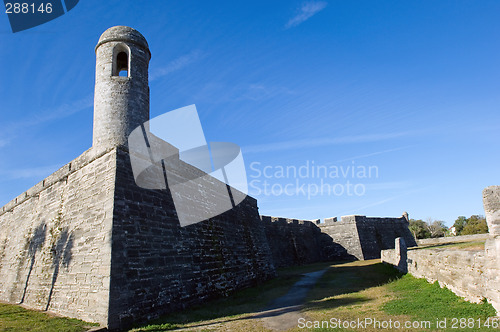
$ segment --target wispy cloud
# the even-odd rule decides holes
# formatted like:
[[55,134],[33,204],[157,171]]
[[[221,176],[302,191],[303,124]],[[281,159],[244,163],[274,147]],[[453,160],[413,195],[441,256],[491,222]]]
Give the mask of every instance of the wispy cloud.
[[260,82],[256,83],[251,83],[243,82],[231,85],[227,83],[212,81],[208,83],[193,96],[197,99],[203,99],[209,101],[217,100],[219,102],[257,101],[262,101],[271,99],[276,97],[289,96],[295,94],[295,91],[284,86],[264,83]]
[[317,13],[324,9],[327,6],[327,2],[321,1],[313,1],[309,2],[303,3],[298,14],[290,19],[285,25],[285,28],[288,29],[299,25],[307,20]]
[[400,197],[401,196],[395,196],[377,201],[371,203],[360,207],[356,209],[350,210],[339,214],[342,215],[351,215],[356,213],[357,212],[362,211],[366,209],[384,204],[394,200]]
[[4,170],[0,170],[0,174],[3,181],[8,180],[13,180],[33,178],[43,178],[49,175],[62,166],[59,164],[55,165],[44,166],[31,168],[18,169]]
[[397,133],[375,134],[327,138],[318,138],[295,140],[273,143],[248,146],[243,148],[244,153],[268,152],[288,150],[297,149],[310,148],[322,146],[359,143],[373,142],[392,139],[410,135],[412,132],[399,132]]
[[406,189],[412,186],[413,186],[413,182],[409,181],[394,181],[392,182],[385,182],[371,183],[365,184],[365,187],[367,191],[389,190],[395,190]]
[[70,103],[65,103],[53,109],[43,110],[28,118],[24,118],[12,123],[8,123],[5,125],[0,127],[0,133],[5,137],[0,137],[0,147],[7,146],[13,136],[14,137],[21,131],[26,128],[40,125],[44,123],[59,119],[65,118],[93,106],[93,96],[89,95]]
[[20,122],[20,126],[25,127],[39,124],[53,120],[64,118],[79,112],[85,109],[92,107],[93,103],[93,98],[92,94],[87,96],[70,103],[65,103],[53,109],[43,112],[39,113],[38,115],[34,116],[28,120],[24,120]]
[[152,81],[167,75],[171,73],[182,69],[204,57],[204,54],[198,50],[194,50],[189,53],[181,56],[171,61],[165,66],[161,68],[157,69],[157,70],[150,74],[149,80]]
[[401,192],[397,195],[380,200],[375,201],[366,205],[364,205],[355,209],[345,211],[339,214],[342,215],[351,215],[356,213],[357,212],[361,211],[377,206],[385,204],[401,197],[421,192],[426,191],[432,188],[432,186],[426,186],[428,187],[423,187],[411,190],[406,190],[403,192]]
[[359,159],[383,154],[397,151],[406,149],[412,146],[404,146],[406,147],[401,147],[397,148],[378,151],[372,153],[360,155],[349,158],[338,160],[332,163],[337,163]]
[[239,98],[243,100],[251,100],[256,101],[268,99],[276,96],[286,94],[288,95],[293,94],[293,91],[285,87],[277,86],[271,86],[263,84],[250,84],[246,89],[246,90],[241,93]]

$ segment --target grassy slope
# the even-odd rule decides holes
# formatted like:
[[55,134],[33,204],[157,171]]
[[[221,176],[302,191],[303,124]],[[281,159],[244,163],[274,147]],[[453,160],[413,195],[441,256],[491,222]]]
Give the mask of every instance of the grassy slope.
[[465,242],[453,243],[441,244],[433,245],[418,247],[413,248],[412,250],[433,249],[454,249],[475,250],[484,250],[485,242],[486,241],[474,241],[470,242]]
[[[406,314],[410,316],[414,319],[431,321],[434,326],[436,321],[446,319],[449,330],[457,330],[451,328],[453,323],[452,318],[462,319],[465,318],[470,325],[469,330],[492,330],[483,326],[480,322],[484,322],[490,317],[494,317],[496,313],[493,307],[487,303],[475,304],[465,301],[446,288],[441,288],[437,282],[430,284],[422,279],[416,279],[410,275],[406,275],[399,280],[386,286],[398,295],[398,299],[387,303],[381,308],[386,312],[393,314]],[[460,320],[456,326],[460,327]],[[480,329],[479,324],[484,328]]]
[[[474,327],[463,329],[468,331],[493,330],[487,328],[479,329],[477,319],[483,322],[489,317],[495,317],[495,311],[489,303],[473,304],[462,299],[447,289],[439,287],[438,283],[430,284],[422,279],[415,278],[410,275],[400,276],[392,267],[371,261],[368,265],[362,266],[363,262],[355,262],[335,267],[330,271],[310,294],[310,301],[304,313],[310,320],[327,321],[333,318],[344,321],[363,320],[367,317],[381,321],[398,321],[402,324],[407,321],[412,323],[416,321],[422,326],[428,320],[431,329],[408,329],[415,331],[427,331],[431,330],[458,331],[462,329],[451,329],[452,318],[465,318],[474,320]],[[436,319],[441,320],[447,318],[447,329],[436,329]],[[367,331],[381,331],[371,325],[358,330]],[[321,331],[350,331],[356,329],[325,329],[315,329]]]
[[47,313],[30,310],[25,309],[19,306],[1,303],[0,304],[0,331],[22,332],[29,331],[49,332],[56,331],[74,332],[87,331],[93,324],[84,322],[79,320],[51,316]]

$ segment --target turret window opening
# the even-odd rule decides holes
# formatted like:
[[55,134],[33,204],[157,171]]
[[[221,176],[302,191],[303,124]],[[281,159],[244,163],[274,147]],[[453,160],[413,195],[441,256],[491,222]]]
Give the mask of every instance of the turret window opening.
[[128,57],[126,53],[124,52],[120,52],[117,56],[117,66],[118,76],[127,77],[128,77]]
[[129,50],[127,46],[123,44],[118,44],[115,48],[113,52],[114,56],[113,63],[112,76],[130,77],[130,61],[129,57],[130,55]]

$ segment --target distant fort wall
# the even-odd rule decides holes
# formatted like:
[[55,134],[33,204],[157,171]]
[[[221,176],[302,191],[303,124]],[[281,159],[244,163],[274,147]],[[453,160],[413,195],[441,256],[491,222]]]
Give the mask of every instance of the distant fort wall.
[[402,237],[412,246],[417,246],[415,240],[408,227],[407,215],[398,218],[384,217],[369,217],[357,215],[347,216],[342,216],[340,222],[335,218],[327,218],[321,223],[319,219],[313,221],[260,215],[266,229],[266,234],[276,267],[282,267],[324,261],[355,259],[361,260],[379,258],[381,250],[394,248],[394,240],[398,237]]
[[420,239],[417,240],[417,244],[420,246],[426,246],[446,244],[453,243],[458,243],[476,241],[482,241],[486,240],[491,236],[487,233],[483,234],[464,235],[456,236],[450,236],[434,238]]
[[380,258],[380,254],[381,250],[394,248],[394,239],[398,237],[403,237],[410,246],[417,246],[415,240],[408,227],[408,216],[405,212],[402,217],[397,218],[389,217],[369,217],[357,215],[346,216],[342,216],[340,222],[335,218],[325,219],[324,223],[318,225],[324,233],[329,235],[334,241],[345,248],[349,254],[361,260]]
[[312,263],[324,261],[330,261],[348,259],[353,259],[342,246],[337,243],[329,236],[321,231],[323,230],[316,224],[320,221],[315,221],[266,216],[261,217],[268,241],[273,260],[276,267],[285,267]]

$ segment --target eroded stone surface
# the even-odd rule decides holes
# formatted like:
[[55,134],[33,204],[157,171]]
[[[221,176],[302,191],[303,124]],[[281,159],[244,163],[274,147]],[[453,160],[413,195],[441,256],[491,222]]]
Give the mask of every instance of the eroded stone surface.
[[489,186],[483,190],[483,203],[487,222],[488,226],[489,232],[492,236],[500,236],[500,186]]

